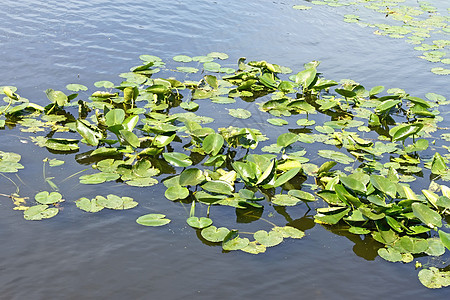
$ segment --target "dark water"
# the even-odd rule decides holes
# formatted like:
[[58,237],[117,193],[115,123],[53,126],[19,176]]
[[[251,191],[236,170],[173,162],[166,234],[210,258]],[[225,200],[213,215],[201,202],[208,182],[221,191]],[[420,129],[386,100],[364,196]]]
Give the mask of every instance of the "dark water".
[[[413,264],[388,263],[376,256],[376,245],[354,236],[350,239],[314,224],[304,204],[272,217],[267,210],[262,216],[280,225],[289,223],[307,232],[303,240],[288,240],[264,254],[254,256],[240,252],[222,253],[221,248],[205,245],[185,222],[190,207],[165,200],[163,189],[153,187],[142,189],[103,183],[102,188],[80,185],[76,178],[61,182],[66,177],[90,166],[77,164],[73,155],[57,156],[35,146],[19,130],[4,130],[0,150],[22,153],[26,171],[21,172],[21,196],[31,196],[43,188],[42,161],[45,157],[69,160],[65,165],[50,170],[66,199],[63,210],[55,219],[39,222],[25,221],[7,198],[0,198],[0,299],[179,299],[183,298],[208,299],[241,299],[246,298],[275,299],[359,299],[363,298],[416,299],[444,298],[448,290],[428,290],[419,283]],[[415,58],[419,53],[402,41],[372,35],[371,30],[342,22],[343,11],[339,8],[316,7],[309,11],[296,11],[291,8],[293,4],[306,4],[302,0],[292,1],[131,1],[127,0],[109,1],[63,1],[3,0],[0,27],[0,85],[17,85],[22,96],[43,105],[47,103],[43,91],[48,88],[63,90],[67,83],[80,83],[92,88],[95,81],[107,79],[119,84],[118,74],[139,63],[138,56],[142,54],[156,55],[168,61],[176,54],[203,55],[213,51],[227,52],[233,64],[241,55],[253,60],[262,59],[301,71],[303,64],[311,60],[323,61],[319,69],[327,78],[338,80],[345,78],[353,79],[368,87],[379,85],[403,88],[412,95],[422,97],[428,92],[437,92],[450,97],[449,77],[430,73],[431,63]],[[133,210],[121,212],[114,211],[86,214],[77,209],[72,202],[82,196],[94,196],[99,194],[122,193],[132,197],[141,204]],[[237,226],[250,231],[263,225],[250,223],[231,208],[212,208],[216,220],[225,226]],[[133,222],[138,216],[152,212],[165,213],[173,222],[160,228],[145,228]],[[0,192],[8,194],[14,191],[14,186],[0,178]],[[256,123],[266,122],[262,116]],[[443,7],[445,1],[435,1]]]

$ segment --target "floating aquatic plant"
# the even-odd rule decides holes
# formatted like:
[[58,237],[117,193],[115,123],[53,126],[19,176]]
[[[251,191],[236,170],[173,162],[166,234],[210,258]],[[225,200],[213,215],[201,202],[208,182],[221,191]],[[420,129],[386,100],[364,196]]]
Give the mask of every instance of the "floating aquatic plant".
[[[82,155],[91,159],[91,167],[65,179],[75,178],[82,184],[101,184],[106,182],[142,188],[164,187],[167,200],[191,204],[191,210],[186,219],[187,224],[196,230],[204,241],[221,247],[226,251],[242,251],[253,254],[262,253],[289,238],[302,239],[306,233],[292,223],[278,225],[261,217],[263,210],[270,210],[288,219],[290,207],[304,204],[309,209],[312,204],[315,211],[311,221],[330,230],[338,229],[352,235],[364,235],[378,242],[377,252],[380,257],[393,262],[411,262],[418,256],[442,256],[449,247],[449,235],[445,219],[450,213],[450,189],[443,183],[450,180],[448,147],[439,141],[447,141],[448,136],[438,124],[444,119],[440,116],[439,106],[447,103],[445,96],[429,92],[424,99],[410,95],[402,89],[378,86],[368,89],[353,80],[336,81],[325,79],[318,70],[319,62],[315,61],[305,64],[304,69],[294,74],[289,68],[262,61],[239,60],[236,70],[226,64],[227,54],[214,52],[204,56],[175,56],[172,63],[182,64],[182,68],[204,69],[202,74],[187,72],[193,78],[181,80],[169,76],[156,78],[157,72],[176,73],[188,70],[166,65],[160,58],[150,55],[140,55],[141,64],[120,75],[124,79],[118,86],[109,81],[97,81],[93,92],[83,85],[67,84],[68,91],[84,93],[83,97],[49,89],[45,93],[50,103],[43,107],[21,97],[17,89],[10,86],[2,87],[5,103],[0,109],[3,127],[16,124],[22,131],[36,133],[31,139],[36,145],[56,154],[78,153],[82,149],[90,149]],[[37,192],[34,205],[19,196],[18,186],[6,175],[23,169],[20,154],[0,151],[0,176],[17,186],[16,194],[8,195],[27,220],[39,220],[57,216],[60,207],[72,203],[85,212],[98,213],[104,209],[122,210],[134,208],[138,203],[125,195],[90,196],[72,200],[57,188],[58,178],[46,176],[45,165],[56,167],[65,161],[53,158],[44,160],[44,180],[54,191]],[[214,216],[219,207],[230,207],[262,221],[264,225],[253,233],[219,223]],[[230,123],[239,120],[242,126],[214,127],[213,114],[204,116],[195,113],[205,102],[216,107],[229,104]],[[433,267],[420,270],[419,278],[428,288],[447,286],[448,273]],[[171,222],[165,215],[152,213],[139,217],[135,222],[145,226],[162,226]],[[246,126],[259,108],[261,114],[267,113],[267,131]],[[425,175],[430,175],[430,187],[420,190],[407,184]],[[59,132],[58,137],[39,134],[46,131]],[[238,106],[243,100],[249,103],[245,109]]]

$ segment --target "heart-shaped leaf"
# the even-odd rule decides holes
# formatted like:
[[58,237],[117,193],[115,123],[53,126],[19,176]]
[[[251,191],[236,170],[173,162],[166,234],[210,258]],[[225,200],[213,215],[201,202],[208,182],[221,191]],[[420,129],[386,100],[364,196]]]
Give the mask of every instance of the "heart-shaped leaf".
[[190,226],[195,228],[202,229],[212,225],[213,221],[209,218],[203,217],[197,218],[199,217],[191,216],[193,217],[189,217],[186,221]]

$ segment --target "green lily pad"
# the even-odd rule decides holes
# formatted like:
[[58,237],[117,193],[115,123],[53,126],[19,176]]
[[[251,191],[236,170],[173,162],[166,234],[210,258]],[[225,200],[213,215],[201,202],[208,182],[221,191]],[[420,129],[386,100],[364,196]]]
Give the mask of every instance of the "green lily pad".
[[249,244],[245,247],[241,249],[241,251],[252,254],[258,254],[266,252],[266,247],[263,245],[259,244],[255,241],[249,243],[247,243]]
[[144,226],[150,226],[155,227],[162,226],[168,224],[171,220],[164,217],[167,217],[163,214],[147,214],[140,217],[136,220],[137,223]]
[[224,239],[222,243],[222,248],[227,251],[240,250],[244,248],[248,245],[250,241],[246,238],[240,238],[237,230],[231,230]]
[[254,235],[255,240],[262,245],[266,247],[271,247],[275,246],[279,244],[283,241],[283,234],[278,231],[272,231],[268,232],[263,230],[258,230]]
[[43,204],[52,204],[64,201],[61,194],[57,192],[52,192],[50,193],[46,191],[42,191],[35,195],[35,199],[38,203]]
[[301,200],[295,197],[289,195],[283,194],[279,195],[275,195],[272,199],[272,203],[277,205],[284,206],[294,206],[298,204]]
[[170,200],[173,201],[187,198],[189,195],[189,190],[185,187],[183,187],[179,185],[174,185],[176,186],[172,186],[168,187],[165,193],[165,197]]
[[68,90],[76,92],[81,90],[82,91],[86,91],[89,89],[85,86],[80,84],[68,84],[67,86],[66,84],[66,89],[68,89]]
[[295,5],[294,4],[293,9],[302,10],[308,10],[313,8],[311,6],[299,5]]
[[243,119],[247,119],[251,117],[251,112],[250,112],[247,110],[240,108],[236,109],[229,109],[229,114],[234,117],[236,118]]
[[289,122],[283,119],[275,118],[269,118],[271,119],[267,119],[267,122],[273,125],[277,126],[281,126],[289,124]]
[[424,269],[420,270],[418,276],[420,281],[425,287],[430,288],[440,288],[450,286],[450,273],[448,270],[447,272],[441,271],[437,268],[433,267],[428,268],[430,269]]
[[52,207],[47,206],[49,205],[45,205],[41,204],[43,205],[37,205],[29,207],[28,209],[24,211],[24,218],[27,220],[39,220],[51,218],[57,215],[59,211],[58,208]]
[[173,56],[173,60],[177,62],[182,62],[187,63],[192,61],[192,58],[188,56],[184,55],[178,55],[174,57]]
[[402,261],[403,258],[401,253],[396,250],[392,248],[380,248],[378,251],[378,255],[384,259],[391,262],[398,262]]
[[193,217],[189,217],[186,221],[190,226],[195,228],[202,229],[212,225],[213,221],[209,218],[203,217],[199,218],[194,216]]
[[278,226],[271,229],[274,231],[276,231],[282,234],[283,238],[287,238],[300,239],[304,237],[305,235],[306,234],[302,231],[298,229],[291,226],[278,227]]
[[202,237],[208,241],[213,242],[222,242],[228,234],[229,234],[230,230],[224,227],[222,227],[218,228],[214,226],[211,226],[204,228],[201,232]]
[[192,67],[177,67],[176,69],[181,72],[190,73],[196,73],[200,70],[199,69]]
[[450,69],[446,69],[441,67],[436,67],[431,69],[431,72],[438,75],[450,75]]
[[75,201],[76,206],[82,210],[88,212],[94,213],[102,210],[104,207],[98,204],[96,198],[90,200],[90,199],[83,197]]
[[98,184],[110,181],[114,181],[120,178],[120,175],[115,173],[101,172],[99,173],[98,173],[87,175],[80,176],[80,183],[85,184]]

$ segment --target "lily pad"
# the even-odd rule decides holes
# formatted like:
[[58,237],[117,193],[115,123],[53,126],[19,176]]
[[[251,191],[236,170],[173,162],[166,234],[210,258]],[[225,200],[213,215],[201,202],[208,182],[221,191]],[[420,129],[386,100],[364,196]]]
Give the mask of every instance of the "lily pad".
[[213,226],[209,226],[209,227],[204,228],[201,232],[202,237],[208,241],[213,242],[222,242],[228,234],[229,234],[230,230],[224,227],[216,228],[218,227]]
[[171,220],[164,217],[167,217],[163,214],[147,214],[140,217],[136,220],[137,223],[144,226],[150,226],[155,227],[162,226],[168,224]]
[[190,226],[195,228],[202,229],[212,225],[213,221],[210,218],[202,217],[199,218],[194,216],[189,218],[186,221]]
[[263,230],[258,230],[254,235],[255,240],[262,245],[266,247],[271,247],[275,246],[279,244],[283,241],[283,234],[278,231],[272,231],[268,232]]
[[187,198],[189,195],[189,190],[185,187],[183,187],[179,185],[174,185],[176,186],[172,186],[168,187],[165,193],[165,197],[170,200],[173,201]]
[[420,281],[425,287],[430,288],[440,288],[450,286],[450,273],[449,271],[443,272],[445,271],[440,271],[439,269],[434,267],[430,267],[429,269],[424,269],[420,270],[418,276]]
[[28,209],[24,211],[24,218],[27,220],[39,220],[51,218],[57,215],[59,211],[58,208],[53,207],[49,207],[48,205],[41,204],[43,205],[37,205],[29,207]]
[[75,201],[76,206],[82,210],[88,212],[94,213],[102,210],[104,207],[98,204],[96,198],[90,200],[90,199],[83,197]]
[[247,119],[251,117],[251,112],[250,112],[247,110],[240,108],[236,109],[229,109],[229,114],[234,117],[236,118],[243,119]]
[[244,248],[248,245],[250,241],[246,238],[240,238],[237,230],[231,230],[224,239],[222,243],[222,248],[227,251],[240,250]]
[[38,203],[43,204],[53,204],[64,201],[61,194],[57,192],[52,192],[50,193],[46,191],[42,191],[35,195],[35,199]]

